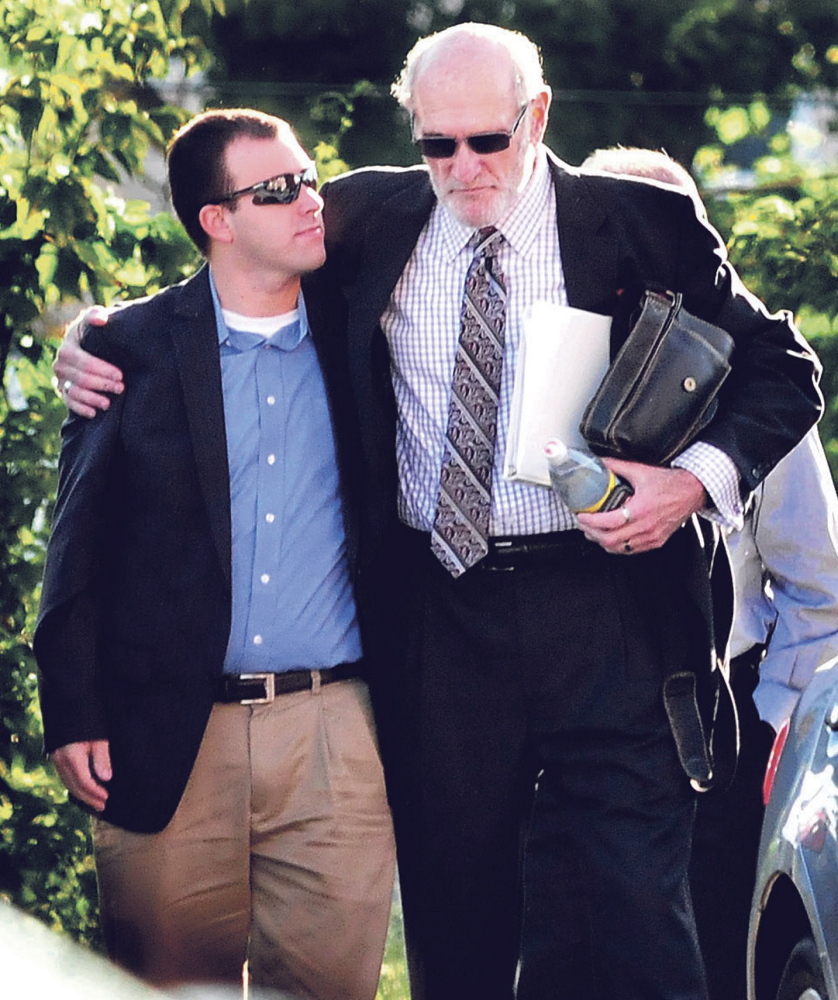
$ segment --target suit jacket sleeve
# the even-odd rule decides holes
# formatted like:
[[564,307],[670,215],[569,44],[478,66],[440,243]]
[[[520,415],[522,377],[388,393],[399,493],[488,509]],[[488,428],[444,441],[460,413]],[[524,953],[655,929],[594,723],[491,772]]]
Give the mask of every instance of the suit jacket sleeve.
[[[40,670],[40,698],[47,753],[70,742],[107,738],[100,688],[96,681],[103,552],[107,550],[113,515],[108,496],[109,470],[117,444],[122,408],[122,397],[113,397],[109,408],[90,420],[70,414],[63,426],[58,488],[33,647]],[[109,353],[101,349],[101,336],[88,334],[84,347],[103,357]],[[120,363],[112,354],[108,359]]]
[[[718,233],[696,214],[692,198],[682,192],[640,181],[612,176],[588,179],[592,196],[606,204],[607,217],[600,234],[616,241],[617,284],[628,292],[625,307],[631,308],[644,287],[665,287],[683,294],[686,309],[726,329],[735,340],[731,372],[720,393],[717,415],[700,437],[725,452],[737,467],[747,495],[797,443],[820,416],[822,401],[818,386],[820,365],[786,310],[772,315],[760,301],[747,290],[728,259],[726,249]],[[628,330],[628,316],[624,316],[623,338]]]

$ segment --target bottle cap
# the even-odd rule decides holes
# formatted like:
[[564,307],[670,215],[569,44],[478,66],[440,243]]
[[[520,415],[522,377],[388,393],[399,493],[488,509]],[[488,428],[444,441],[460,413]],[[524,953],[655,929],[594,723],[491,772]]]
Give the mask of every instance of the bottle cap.
[[559,439],[553,438],[548,441],[544,448],[545,454],[548,458],[564,461],[568,455],[568,450],[565,443]]

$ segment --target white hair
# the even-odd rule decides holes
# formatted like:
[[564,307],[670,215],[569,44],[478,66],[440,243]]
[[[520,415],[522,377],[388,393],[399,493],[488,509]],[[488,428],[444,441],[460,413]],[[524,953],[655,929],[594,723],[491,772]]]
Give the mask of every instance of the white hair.
[[452,45],[457,45],[467,40],[478,39],[505,50],[511,59],[515,78],[516,98],[523,105],[547,88],[543,76],[541,56],[538,47],[523,34],[494,25],[471,22],[453,26],[419,40],[408,53],[403,69],[391,89],[392,94],[405,109],[412,110],[414,102],[414,88],[418,75],[432,58]]

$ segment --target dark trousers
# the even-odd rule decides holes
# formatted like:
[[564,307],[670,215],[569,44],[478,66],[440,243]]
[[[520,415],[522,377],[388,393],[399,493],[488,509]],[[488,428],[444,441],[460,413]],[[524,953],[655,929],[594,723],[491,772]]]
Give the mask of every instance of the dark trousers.
[[[593,973],[584,997],[611,1000],[702,1000],[706,997],[686,879],[694,805],[693,795],[678,762],[661,699],[661,676],[686,664],[695,625],[663,555],[628,559],[606,555],[594,545],[547,562],[497,572],[476,568],[454,581],[430,554],[418,533],[410,541],[412,555],[401,563],[401,600],[395,600],[389,625],[395,651],[382,733],[394,808],[413,1000],[509,1000],[516,992],[524,1000],[581,995],[562,980],[582,946],[591,955]],[[561,876],[571,864],[581,870],[583,921],[567,916],[580,899],[567,893]]]
[[746,958],[749,917],[755,882],[757,860],[763,815],[762,784],[774,734],[770,726],[760,720],[752,696],[758,680],[759,649],[732,660],[731,684],[739,718],[740,736],[740,753],[734,780],[725,791],[709,791],[698,799],[690,879],[701,948],[705,963],[711,1000],[746,1000]]

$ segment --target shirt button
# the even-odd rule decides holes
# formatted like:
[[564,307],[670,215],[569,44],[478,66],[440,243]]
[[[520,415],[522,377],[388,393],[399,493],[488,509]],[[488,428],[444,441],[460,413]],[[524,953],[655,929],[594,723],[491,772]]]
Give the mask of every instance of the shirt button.
[[266,573],[261,575],[260,579],[263,584],[266,584],[270,582],[270,575]]
[[266,400],[268,405],[273,406],[275,403],[275,398],[273,395],[269,395]]
[[270,513],[266,514],[265,519],[267,523],[273,523],[275,519],[275,515],[273,513]]
[[261,645],[263,641],[263,637],[260,635],[255,635],[253,638],[253,644],[256,645]]
[[267,461],[268,464],[271,465],[275,464],[276,458],[277,457],[273,454],[272,454],[268,456]]

